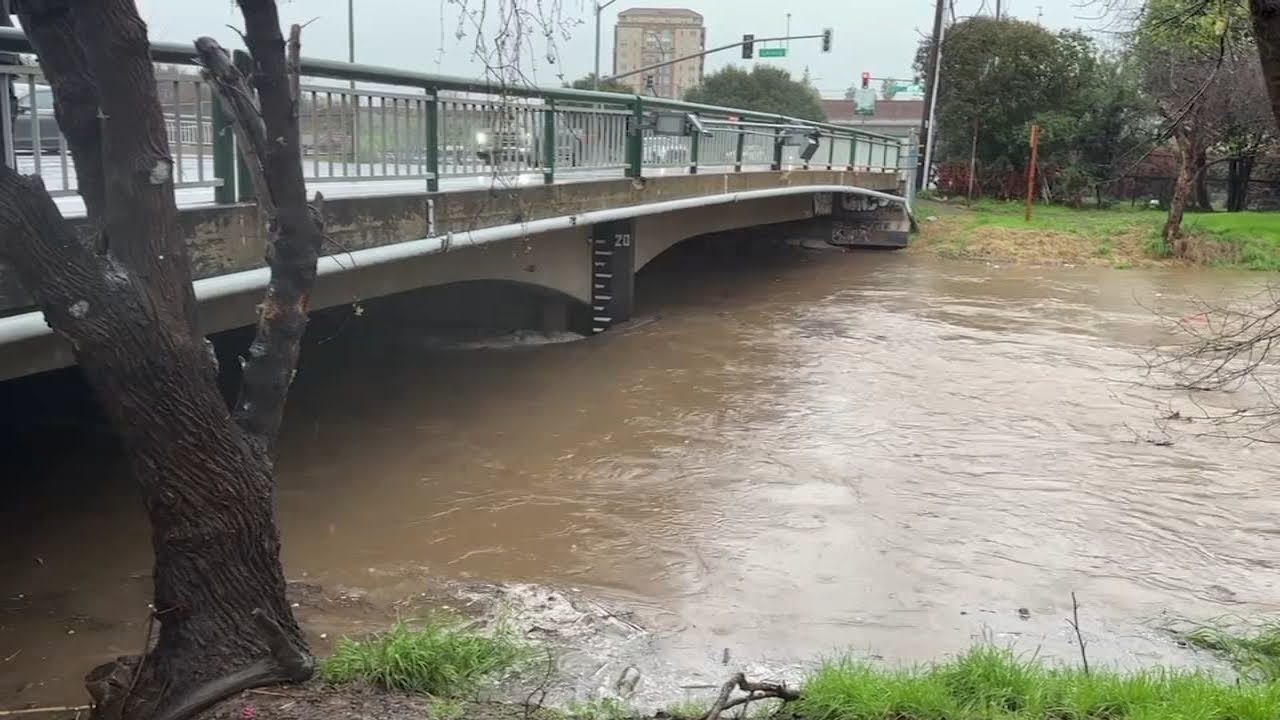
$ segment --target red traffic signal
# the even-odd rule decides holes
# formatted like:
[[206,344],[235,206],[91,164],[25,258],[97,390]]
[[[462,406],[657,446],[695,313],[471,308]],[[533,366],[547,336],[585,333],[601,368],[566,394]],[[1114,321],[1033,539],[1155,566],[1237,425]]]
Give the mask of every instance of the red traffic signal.
[[871,78],[871,74],[868,72],[863,72],[861,75],[861,88],[865,89],[869,88]]

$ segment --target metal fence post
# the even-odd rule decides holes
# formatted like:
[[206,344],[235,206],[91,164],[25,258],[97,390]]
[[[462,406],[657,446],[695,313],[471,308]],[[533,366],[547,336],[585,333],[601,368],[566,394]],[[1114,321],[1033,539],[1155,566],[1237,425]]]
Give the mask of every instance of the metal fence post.
[[438,92],[428,88],[428,98],[425,105],[425,156],[428,192],[438,192],[440,185],[440,158],[439,103]]
[[626,177],[638,178],[642,176],[643,168],[643,122],[644,118],[643,101],[638,95],[634,100],[633,111],[627,137],[626,152]]
[[779,172],[782,168],[783,155],[784,147],[782,141],[782,128],[775,128],[774,137],[773,157],[771,165],[771,170]]
[[690,165],[689,170],[690,174],[697,174],[700,155],[700,142],[701,134],[695,131],[691,137],[690,152]]
[[735,155],[735,172],[741,172],[743,160],[745,140],[745,133],[740,130],[737,136]]
[[557,149],[556,144],[557,137],[556,128],[556,119],[555,100],[548,97],[545,101],[546,106],[543,112],[543,168],[544,184],[554,184],[555,161]]
[[834,166],[834,153],[837,136],[833,134],[829,137],[828,144],[829,142],[829,150],[827,162],[827,170],[832,170]]
[[[253,180],[253,176],[249,171],[241,153],[235,152],[235,164],[237,181],[236,186],[237,190],[236,199],[242,202],[248,202],[256,199],[256,195]],[[246,52],[236,49],[233,53],[233,61],[246,78],[253,78],[253,63],[251,57]],[[234,141],[234,134],[231,135]]]
[[215,202],[219,204],[231,204],[237,201],[235,162],[236,153],[234,132],[231,123],[220,96],[216,90],[211,95],[212,153],[214,177],[222,182],[214,190]]

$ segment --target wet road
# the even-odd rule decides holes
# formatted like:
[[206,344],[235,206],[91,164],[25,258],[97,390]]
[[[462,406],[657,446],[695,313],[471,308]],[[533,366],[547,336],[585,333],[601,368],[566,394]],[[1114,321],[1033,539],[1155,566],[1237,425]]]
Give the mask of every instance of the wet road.
[[[938,262],[902,252],[790,256],[711,269],[699,257],[645,271],[638,286],[645,323],[586,342],[465,346],[442,342],[421,329],[379,327],[376,316],[353,324],[309,354],[294,391],[278,469],[287,574],[329,588],[354,588],[387,601],[414,592],[424,576],[575,586],[637,613],[672,681],[720,677],[726,647],[734,663],[774,669],[842,649],[895,661],[928,659],[987,637],[1052,656],[1075,656],[1065,619],[1077,592],[1095,661],[1131,665],[1189,660],[1157,627],[1170,619],[1277,611],[1277,447],[1186,437],[1170,448],[1145,443],[1160,395],[1134,387],[1140,350],[1162,337],[1147,305],[1175,309],[1189,297],[1242,293],[1266,278],[1212,272],[1013,268]],[[138,650],[148,596],[149,542],[135,496],[102,451],[54,452],[21,467],[28,489],[11,497],[0,518],[0,704],[80,701],[79,676],[94,663]]]

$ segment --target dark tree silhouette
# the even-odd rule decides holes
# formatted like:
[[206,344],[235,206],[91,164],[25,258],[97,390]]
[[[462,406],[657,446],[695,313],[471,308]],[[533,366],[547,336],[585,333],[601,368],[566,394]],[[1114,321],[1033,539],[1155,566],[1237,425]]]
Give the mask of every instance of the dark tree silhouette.
[[218,389],[216,359],[199,328],[187,248],[175,204],[173,169],[146,31],[133,0],[18,0],[15,8],[55,95],[55,111],[73,157],[93,236],[86,239],[72,231],[39,179],[0,165],[0,257],[11,265],[55,332],[70,344],[96,398],[121,439],[150,520],[154,553],[154,640],[143,656],[122,658],[94,669],[86,678],[96,717],[179,720],[243,688],[309,678],[313,662],[287,601],[274,506],[273,449],[305,324],[323,229],[304,192],[297,117],[297,26],[286,49],[274,0],[238,0],[253,61],[251,78],[243,78],[212,39],[195,43],[211,83],[238,96],[235,108],[240,132],[252,140],[246,158],[266,181],[257,188],[272,235],[267,254],[272,279],[259,310],[256,337],[247,354],[239,400],[229,409]]

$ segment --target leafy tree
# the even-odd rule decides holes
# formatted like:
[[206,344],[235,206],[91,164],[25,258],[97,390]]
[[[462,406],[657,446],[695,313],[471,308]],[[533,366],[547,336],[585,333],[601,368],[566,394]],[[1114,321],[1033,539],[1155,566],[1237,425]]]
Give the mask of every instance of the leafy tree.
[[[1181,229],[1184,212],[1207,166],[1208,150],[1223,138],[1225,129],[1232,125],[1232,97],[1240,92],[1261,94],[1259,88],[1252,89],[1230,82],[1232,78],[1243,78],[1246,65],[1257,64],[1251,51],[1246,57],[1235,51],[1252,44],[1245,7],[1235,3],[1211,3],[1213,12],[1204,12],[1205,0],[1148,0],[1134,36],[1133,49],[1142,66],[1145,91],[1150,95],[1179,151],[1179,165],[1163,235],[1166,244],[1175,255],[1183,255],[1187,248]],[[1201,190],[1201,206],[1208,205],[1207,190]]]
[[[1092,40],[1077,31],[1054,34],[1033,23],[980,16],[964,20],[950,28],[945,36],[937,112],[939,158],[968,160],[977,124],[977,157],[982,163],[1017,168],[1024,168],[1027,160],[1027,127],[1039,116],[1052,113],[1076,114],[1083,106],[1083,93],[1098,65]],[[928,62],[930,47],[927,41],[917,53],[916,70],[924,76],[933,74]]]
[[1041,156],[1061,170],[1057,185],[1059,196],[1078,206],[1086,193],[1092,193],[1098,205],[1104,204],[1103,194],[1107,184],[1123,174],[1134,150],[1148,143],[1153,131],[1153,108],[1142,88],[1139,67],[1124,54],[1102,54],[1095,59],[1093,71],[1077,96],[1064,104],[1062,109],[1038,114],[1033,121],[1041,126]]
[[[629,94],[634,95],[636,90],[631,86],[617,80],[606,78],[600,81],[598,90],[602,92],[608,92]],[[591,90],[596,89],[594,85],[595,73],[588,73],[587,75],[565,86],[575,89],[584,90]]]
[[705,77],[702,84],[686,93],[685,99],[692,102],[757,111],[819,121],[825,120],[826,116],[818,91],[810,84],[792,79],[791,74],[782,69],[766,65],[756,65],[750,72],[732,65]]

